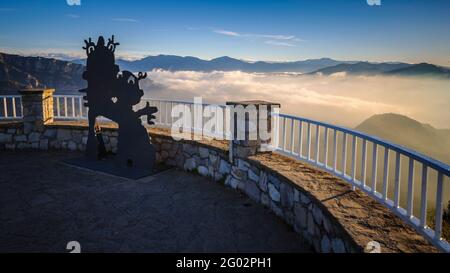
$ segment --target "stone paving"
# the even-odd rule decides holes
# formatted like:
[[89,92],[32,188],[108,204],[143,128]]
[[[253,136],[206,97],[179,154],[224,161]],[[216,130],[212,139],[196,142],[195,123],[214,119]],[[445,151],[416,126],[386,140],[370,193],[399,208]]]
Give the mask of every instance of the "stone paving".
[[266,209],[234,191],[200,176],[172,169],[148,178],[134,181],[92,172],[64,165],[61,161],[69,157],[76,157],[82,154],[62,152],[12,152],[0,151],[0,252],[67,252],[66,245],[69,241],[80,241],[82,252],[310,252],[298,235],[287,225]]

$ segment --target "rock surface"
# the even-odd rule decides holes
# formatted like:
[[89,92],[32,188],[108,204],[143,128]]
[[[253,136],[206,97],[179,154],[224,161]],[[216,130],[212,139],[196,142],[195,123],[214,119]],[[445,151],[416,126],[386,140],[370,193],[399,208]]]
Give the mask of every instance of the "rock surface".
[[48,86],[56,89],[60,92],[72,92],[83,88],[85,84],[82,78],[82,74],[85,69],[83,65],[48,58],[38,57],[23,57],[23,56],[0,53],[0,94],[10,94],[24,88],[30,84],[35,87],[43,87]]

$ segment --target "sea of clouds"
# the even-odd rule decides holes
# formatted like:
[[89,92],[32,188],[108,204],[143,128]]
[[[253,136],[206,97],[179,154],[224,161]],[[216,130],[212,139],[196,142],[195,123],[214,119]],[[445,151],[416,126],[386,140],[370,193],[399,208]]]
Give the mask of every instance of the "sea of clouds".
[[430,124],[437,128],[450,128],[450,80],[432,78],[381,76],[350,76],[343,73],[337,73],[330,76],[316,75],[302,75],[294,73],[248,73],[236,71],[230,72],[194,72],[190,71],[174,72],[159,70],[148,72],[148,77],[141,85],[146,93],[146,97],[152,98],[186,100],[192,101],[195,96],[203,97],[204,102],[222,104],[231,100],[264,100],[281,103],[281,112],[332,123],[350,127],[354,127],[372,115],[384,113],[396,113],[408,116],[421,122]]

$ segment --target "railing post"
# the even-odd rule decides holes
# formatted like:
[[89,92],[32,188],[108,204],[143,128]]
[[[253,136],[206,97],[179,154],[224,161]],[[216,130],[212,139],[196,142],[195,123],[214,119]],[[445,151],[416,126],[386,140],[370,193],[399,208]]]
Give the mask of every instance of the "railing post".
[[407,213],[409,217],[412,217],[413,216],[413,212],[414,190],[414,160],[411,158],[409,158],[408,178],[407,200]]
[[4,116],[6,119],[8,116],[8,112],[7,103],[7,99],[5,96],[3,99]]
[[328,127],[324,127],[325,132],[324,133],[324,163],[325,169],[328,165]]
[[374,193],[376,192],[377,182],[377,165],[378,155],[377,151],[378,147],[376,143],[373,143],[372,166],[372,184],[371,189],[372,193]]
[[61,115],[60,106],[60,97],[54,97],[54,99],[56,99],[57,116],[58,119]]
[[72,106],[71,104],[72,108],[72,117],[74,118],[76,117],[75,112],[75,97],[72,97],[71,100]]
[[302,155],[303,153],[303,123],[300,119],[299,122],[299,126],[298,130],[299,138],[299,157],[300,159],[304,156]]
[[316,129],[315,146],[315,163],[318,164],[319,162],[319,151],[320,153],[319,148],[320,147],[319,145],[320,137],[319,139],[320,133],[320,126],[318,125],[316,125]]
[[284,118],[283,133],[283,145],[282,149],[285,151],[287,151],[287,127],[288,119],[286,118]]
[[383,199],[386,201],[388,198],[388,187],[389,169],[389,150],[386,146],[385,148],[384,159],[383,178]]
[[13,117],[15,118],[17,117],[16,108],[16,98],[14,97],[12,97],[12,103]]
[[53,109],[53,97],[54,89],[26,89],[18,91],[22,96],[23,115],[24,131],[25,134],[28,134],[32,132],[43,132],[45,124],[52,123],[54,118]]
[[295,124],[294,119],[291,119],[291,131],[290,129],[291,145],[290,150],[293,155],[294,152],[294,126]]
[[[281,104],[264,101],[242,101],[240,102],[227,102],[226,105],[231,107],[230,113],[235,118],[230,118],[234,124],[231,124],[231,143],[230,148],[233,150],[229,152],[234,156],[232,157],[246,158],[259,152],[263,152],[270,151],[271,135],[272,112],[277,108],[281,108]],[[250,113],[251,109],[256,109],[256,115]],[[239,109],[244,110],[244,113],[238,114]],[[250,139],[250,136],[255,136],[256,132],[256,139]],[[238,139],[238,135],[243,136],[243,139]],[[252,118],[256,116],[256,121]]]
[[443,174],[439,171],[438,176],[436,194],[435,225],[435,240],[438,241],[441,239],[442,233],[443,202]]
[[351,170],[352,182],[355,182],[356,178],[356,162],[357,144],[357,137],[355,136],[353,136],[352,141],[352,168]]
[[368,140],[364,139],[362,141],[362,153],[361,170],[361,182],[363,189],[366,185],[366,169],[367,145],[367,141]]
[[307,160],[309,161],[311,157],[311,124],[309,121],[307,124]]
[[346,173],[347,163],[347,133],[344,132],[343,135],[342,153],[342,174],[345,178]]
[[427,192],[428,172],[428,168],[429,167],[424,164],[422,164],[422,169],[421,188],[421,205],[420,222],[420,226],[421,228],[425,228],[427,224]]
[[400,201],[400,197],[401,177],[401,159],[400,154],[398,151],[396,154],[395,173],[394,184],[395,182],[394,197],[394,205],[395,209],[398,209],[399,207]]
[[337,131],[338,130],[334,129],[333,152],[333,171],[336,172],[337,168]]
[[82,99],[79,98],[78,100],[79,108],[79,115],[80,119],[83,118],[83,106]]

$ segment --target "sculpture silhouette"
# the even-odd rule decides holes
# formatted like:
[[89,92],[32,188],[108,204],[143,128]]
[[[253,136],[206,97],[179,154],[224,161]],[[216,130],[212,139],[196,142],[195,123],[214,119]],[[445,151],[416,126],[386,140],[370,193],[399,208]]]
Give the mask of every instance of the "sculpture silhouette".
[[141,116],[146,116],[148,124],[153,125],[154,114],[159,110],[155,107],[150,107],[148,101],[145,107],[137,111],[133,111],[133,106],[139,103],[144,93],[139,86],[139,81],[146,78],[147,74],[139,73],[137,77],[132,73],[128,71],[124,71],[120,72],[119,66],[115,64],[115,58],[114,53],[116,48],[119,44],[114,41],[114,36],[105,44],[104,38],[100,36],[96,45],[90,38],[85,42],[86,46],[82,48],[86,50],[87,58],[87,68],[82,77],[88,82],[88,87],[79,91],[87,94],[82,98],[86,101],[85,106],[89,107],[88,111],[89,129],[86,151],[88,157],[95,159],[103,157],[103,151],[99,151],[99,144],[96,134],[95,126],[97,117],[102,116],[107,118],[117,123],[119,128],[118,145],[117,153],[114,159],[119,165],[147,169],[152,169],[155,161],[155,149],[151,143],[146,128],[142,125]]

